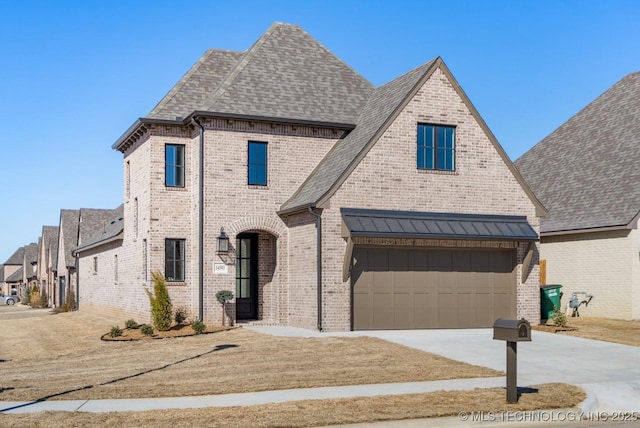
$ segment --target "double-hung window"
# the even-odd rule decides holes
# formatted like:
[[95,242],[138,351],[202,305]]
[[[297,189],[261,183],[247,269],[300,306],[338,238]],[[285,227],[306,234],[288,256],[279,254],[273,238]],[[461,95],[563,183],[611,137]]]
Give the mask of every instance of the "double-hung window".
[[165,147],[165,187],[185,187],[185,145],[171,145],[167,144]]
[[250,185],[267,186],[267,142],[261,142],[249,141],[248,146],[248,184]]
[[418,124],[417,129],[417,169],[432,170],[455,171],[455,128],[450,126]]
[[165,239],[165,277],[168,282],[183,282],[185,279],[185,239]]

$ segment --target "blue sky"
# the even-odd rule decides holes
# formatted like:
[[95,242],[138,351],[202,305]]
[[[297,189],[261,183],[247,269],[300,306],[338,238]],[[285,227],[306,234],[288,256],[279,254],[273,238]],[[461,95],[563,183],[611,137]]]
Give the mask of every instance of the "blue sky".
[[275,21],[298,24],[335,54],[377,86],[437,56],[441,56],[511,158],[517,158],[622,77],[640,70],[640,0],[520,1],[512,0],[460,1],[400,0],[334,1],[119,1],[63,1],[0,0],[0,141],[3,181],[0,214],[0,263],[6,260],[18,246],[37,241],[43,225],[58,225],[60,208],[116,208],[123,200],[122,155],[110,147],[138,117],[144,117],[208,48],[246,50]]

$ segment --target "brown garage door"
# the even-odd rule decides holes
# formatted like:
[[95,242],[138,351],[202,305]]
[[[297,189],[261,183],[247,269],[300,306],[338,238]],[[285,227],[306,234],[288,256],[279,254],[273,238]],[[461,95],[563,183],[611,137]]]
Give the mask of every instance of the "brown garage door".
[[352,282],[352,318],[354,330],[385,329],[455,328],[490,327],[498,317],[515,317],[516,301],[515,250],[400,249],[355,247],[353,252],[354,264],[351,274]]

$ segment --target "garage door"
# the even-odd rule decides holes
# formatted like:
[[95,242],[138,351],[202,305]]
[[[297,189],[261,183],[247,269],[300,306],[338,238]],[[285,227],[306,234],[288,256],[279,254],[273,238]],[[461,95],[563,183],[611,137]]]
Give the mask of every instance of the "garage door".
[[352,321],[354,330],[381,329],[465,328],[482,327],[491,327],[496,319],[502,317],[515,317],[516,301],[515,250],[404,249],[356,247],[353,252],[354,264],[351,272],[352,290]]

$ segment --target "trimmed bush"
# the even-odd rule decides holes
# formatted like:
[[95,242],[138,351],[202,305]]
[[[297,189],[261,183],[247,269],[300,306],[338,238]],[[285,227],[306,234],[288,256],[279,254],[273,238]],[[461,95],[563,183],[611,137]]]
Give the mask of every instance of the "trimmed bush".
[[567,318],[565,314],[561,310],[556,308],[556,309],[552,315],[552,320],[555,326],[562,327],[566,327],[567,323]]
[[187,309],[183,307],[180,307],[175,310],[174,319],[177,325],[178,324],[184,324],[187,318]]
[[152,294],[145,288],[146,293],[149,297],[154,327],[159,331],[167,331],[171,326],[173,312],[172,311],[172,305],[164,276],[159,272],[153,272],[152,277],[154,281],[154,294]]
[[231,300],[232,300],[234,296],[232,291],[226,290],[221,290],[216,293],[216,298],[218,302],[222,305],[222,326],[225,326],[225,315],[226,303]]
[[129,329],[135,329],[139,328],[139,327],[138,323],[135,320],[131,319],[130,319],[125,322],[125,327]]
[[110,331],[109,334],[110,337],[117,337],[122,335],[122,330],[117,326],[113,326]]
[[192,329],[198,334],[200,334],[204,332],[206,328],[205,324],[201,321],[195,321],[191,323],[191,325]]
[[140,328],[141,333],[147,336],[151,336],[154,332],[154,330],[152,326],[147,324],[143,325]]

